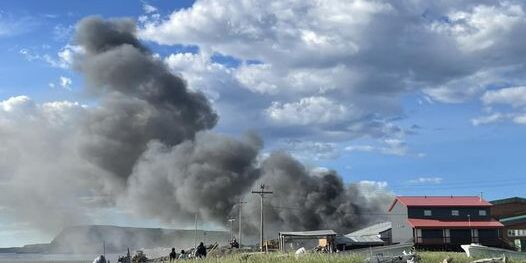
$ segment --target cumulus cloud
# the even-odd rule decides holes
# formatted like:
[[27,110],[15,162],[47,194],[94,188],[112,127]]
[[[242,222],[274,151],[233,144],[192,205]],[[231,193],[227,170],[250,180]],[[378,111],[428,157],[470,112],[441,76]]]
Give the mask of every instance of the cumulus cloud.
[[71,90],[72,81],[71,78],[66,77],[62,76],[60,76],[60,85],[63,89],[70,90]]
[[286,103],[281,104],[278,102],[274,102],[266,111],[267,116],[273,121],[279,123],[297,125],[315,125],[331,123],[347,118],[350,113],[348,107],[334,102],[324,97],[309,97],[307,98],[303,98],[296,102]]
[[433,30],[449,34],[455,38],[462,50],[469,52],[490,48],[507,37],[509,37],[509,33],[513,31],[515,27],[523,26],[526,21],[523,8],[520,4],[516,3],[503,1],[499,2],[494,5],[479,5],[475,6],[470,10],[460,10],[451,11],[447,16],[448,20],[447,23],[441,22],[435,22],[430,25]]
[[[405,116],[400,104],[400,96],[419,89],[433,101],[444,103],[461,103],[477,97],[490,87],[510,81],[521,83],[524,57],[516,54],[525,54],[523,34],[525,21],[524,4],[516,1],[465,1],[457,3],[418,1],[331,1],[307,4],[303,1],[271,2],[267,4],[248,1],[227,1],[203,0],[194,2],[192,7],[172,12],[169,16],[144,20],[139,31],[141,38],[169,45],[194,45],[198,47],[200,56],[209,57],[217,52],[241,60],[240,66],[222,74],[219,83],[225,82],[234,89],[244,89],[250,92],[242,94],[242,100],[253,102],[257,97],[260,103],[249,103],[238,109],[222,105],[221,101],[216,102],[220,113],[228,107],[231,112],[252,112],[248,123],[257,128],[263,120],[272,134],[292,134],[299,126],[316,122],[308,118],[316,103],[313,98],[324,98],[332,102],[331,114],[324,115],[317,121],[332,124],[316,129],[305,129],[299,136],[322,136],[347,133],[349,137],[367,136],[375,131],[350,129],[351,126],[370,127],[394,117]],[[353,114],[340,118],[334,116],[344,116],[344,108]],[[254,112],[261,112],[266,118],[258,118]],[[222,91],[211,92],[220,98]],[[182,73],[193,70],[182,68]],[[293,111],[295,116],[284,115]]]
[[526,106],[526,86],[521,86],[519,87],[512,87],[495,90],[490,90],[485,92],[481,98],[484,103],[489,105],[494,104],[502,104],[509,105],[513,107],[522,107]]

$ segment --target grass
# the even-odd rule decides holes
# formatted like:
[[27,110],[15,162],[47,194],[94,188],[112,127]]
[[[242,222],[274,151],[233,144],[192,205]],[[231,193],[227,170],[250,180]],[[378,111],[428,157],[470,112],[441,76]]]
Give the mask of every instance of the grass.
[[[296,263],[300,262],[311,263],[363,263],[365,258],[346,254],[310,254],[297,258],[292,254],[286,254],[272,253],[270,254],[245,254],[229,255],[221,257],[210,257],[206,259],[197,261],[203,263],[264,263],[268,262],[285,263]],[[441,263],[445,258],[450,257],[453,259],[452,263],[469,263],[475,260],[467,257],[464,253],[444,252],[419,252],[418,254],[421,259],[420,263]],[[516,262],[518,261],[507,261],[514,263],[526,263],[526,261]]]
[[[190,263],[194,262],[199,263],[265,263],[269,262],[276,263],[334,263],[364,263],[364,258],[363,257],[346,254],[308,254],[297,258],[292,254],[284,254],[276,253],[262,254],[254,253],[252,254],[232,254],[223,256],[209,257],[205,259],[177,261]],[[469,263],[475,260],[467,257],[464,253],[446,252],[418,252],[418,254],[421,259],[420,263],[441,263],[445,258],[450,257],[453,259],[452,263]],[[511,263],[526,263],[526,261],[507,261]],[[36,263],[35,261],[31,261],[31,263]],[[82,263],[91,263],[91,261],[87,262]],[[75,261],[79,263],[83,261]],[[9,262],[7,261],[0,261],[1,262]],[[52,262],[58,262],[56,261],[47,261]],[[18,263],[22,261],[15,261]],[[65,263],[66,261],[59,261]]]

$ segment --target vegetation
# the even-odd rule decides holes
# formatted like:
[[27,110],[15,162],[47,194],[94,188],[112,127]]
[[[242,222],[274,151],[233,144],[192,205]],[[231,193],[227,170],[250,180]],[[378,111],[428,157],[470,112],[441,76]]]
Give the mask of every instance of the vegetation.
[[[276,253],[274,254],[245,254],[229,255],[222,257],[210,257],[205,260],[199,260],[203,263],[238,263],[264,263],[268,262],[285,263],[326,263],[364,263],[364,258],[347,254],[334,254],[330,255],[326,254],[308,254],[297,258],[292,254],[280,254]],[[421,257],[421,263],[441,263],[445,258],[450,257],[453,263],[468,263],[473,261],[474,259],[467,257],[464,253],[446,252],[421,252],[417,254]],[[526,263],[526,261],[522,261],[521,263]]]
[[[186,260],[179,260],[176,262],[186,262],[190,263],[194,262],[205,263],[265,263],[269,262],[276,263],[363,263],[365,258],[346,254],[307,254],[297,258],[292,254],[286,254],[272,253],[266,254],[252,253],[250,254],[233,254],[221,256],[212,256],[205,259],[194,260],[190,259]],[[446,252],[419,252],[420,262],[423,263],[442,263],[444,259],[449,257],[453,259],[451,263],[470,263],[475,259],[468,258],[464,253]],[[526,261],[507,261],[511,263],[526,263]],[[76,261],[79,263],[91,263],[91,261],[87,262],[83,261]],[[72,262],[59,261],[66,263],[74,263]],[[32,263],[36,263],[33,260]]]

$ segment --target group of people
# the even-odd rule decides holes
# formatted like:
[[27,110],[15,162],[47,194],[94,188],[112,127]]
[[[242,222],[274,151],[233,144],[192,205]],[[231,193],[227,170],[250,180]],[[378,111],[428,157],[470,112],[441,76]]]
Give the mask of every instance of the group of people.
[[[173,247],[169,255],[169,261],[171,262],[175,262],[177,258],[178,259],[182,259],[191,258],[190,253],[186,253],[183,249],[180,252],[178,256],[174,248]],[[194,257],[197,258],[205,258],[207,254],[207,249],[204,244],[203,242],[200,242],[195,251]]]

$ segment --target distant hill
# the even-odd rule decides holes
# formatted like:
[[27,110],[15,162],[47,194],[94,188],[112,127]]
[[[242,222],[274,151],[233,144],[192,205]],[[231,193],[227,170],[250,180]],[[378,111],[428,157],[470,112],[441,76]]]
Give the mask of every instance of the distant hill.
[[[8,248],[0,249],[0,253],[102,253],[104,242],[107,253],[118,252],[122,252],[129,248],[133,250],[141,248],[172,247],[179,249],[185,249],[193,246],[194,242],[195,230],[189,230],[168,229],[154,228],[139,228],[101,225],[86,225],[66,228],[61,232],[48,244],[27,245],[20,248]],[[204,241],[207,243],[217,242],[221,244],[227,243],[229,238],[229,233],[225,231],[209,231],[197,230],[197,242]]]

